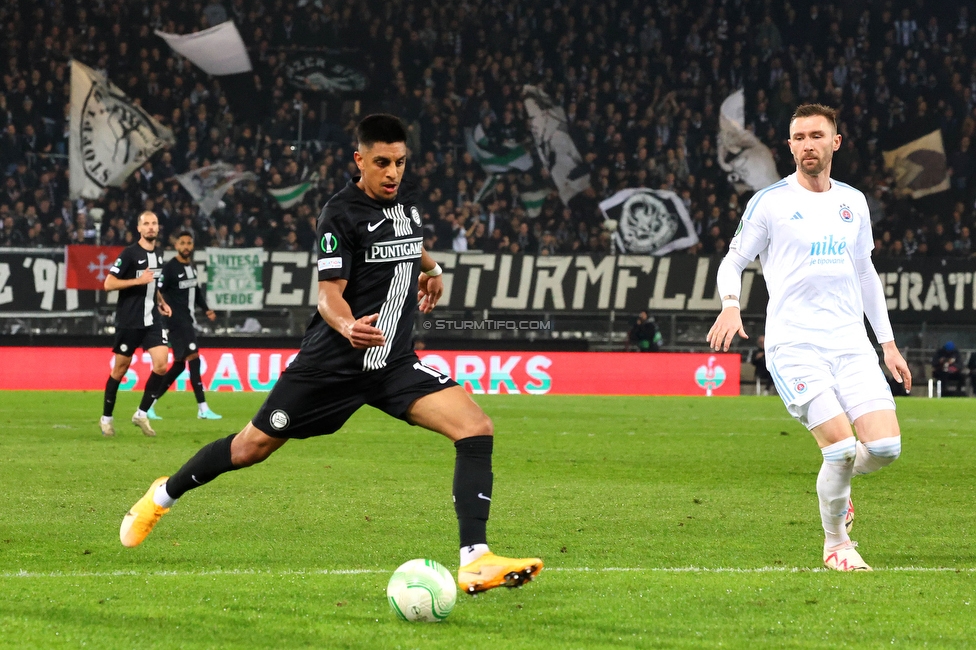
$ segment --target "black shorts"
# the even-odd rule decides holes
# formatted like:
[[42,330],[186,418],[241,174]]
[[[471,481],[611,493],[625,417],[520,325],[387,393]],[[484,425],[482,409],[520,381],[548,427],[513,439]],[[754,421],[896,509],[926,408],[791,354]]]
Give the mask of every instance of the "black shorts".
[[342,375],[326,372],[294,363],[283,372],[252,422],[255,427],[274,438],[305,438],[334,433],[362,406],[367,404],[405,421],[407,409],[418,399],[458,384],[453,379],[421,364],[418,357],[413,354],[384,368],[353,375]]
[[183,324],[170,320],[168,324],[169,326],[167,333],[169,345],[172,350],[174,360],[183,360],[191,354],[198,352],[198,347],[195,329],[192,324]]
[[140,346],[147,351],[154,347],[165,346],[167,341],[164,331],[160,325],[154,325],[148,328],[130,329],[120,329],[116,331],[113,352],[120,355],[131,357]]

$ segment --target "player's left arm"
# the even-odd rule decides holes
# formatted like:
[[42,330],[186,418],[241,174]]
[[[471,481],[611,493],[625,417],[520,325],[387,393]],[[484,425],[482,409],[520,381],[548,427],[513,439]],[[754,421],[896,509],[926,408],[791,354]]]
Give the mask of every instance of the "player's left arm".
[[887,308],[883,285],[870,257],[874,244],[869,215],[865,202],[860,224],[854,262],[861,290],[864,312],[868,319],[879,343],[882,347],[885,363],[895,380],[904,385],[906,391],[911,391],[912,375],[907,363],[896,346]]
[[418,307],[420,311],[426,314],[431,312],[441,297],[444,289],[441,267],[433,259],[426,250],[422,249],[422,253],[420,266],[421,272],[418,278]]
[[207,317],[211,321],[215,321],[216,317],[215,311],[210,308],[205,297],[203,288],[198,283],[197,290],[195,293],[195,303],[200,309],[204,311]]
[[171,317],[173,312],[163,296],[162,292],[157,289],[156,294],[157,303],[158,309],[161,314],[166,317]]

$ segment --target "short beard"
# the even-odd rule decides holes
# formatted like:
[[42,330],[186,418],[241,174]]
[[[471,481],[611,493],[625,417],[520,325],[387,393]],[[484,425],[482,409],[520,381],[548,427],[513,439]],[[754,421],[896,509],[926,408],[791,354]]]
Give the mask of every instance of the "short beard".
[[143,239],[150,243],[154,243],[157,238],[157,235],[142,235]]
[[832,157],[825,159],[818,160],[818,164],[813,171],[809,171],[804,168],[802,159],[798,164],[798,170],[810,176],[816,176],[823,172],[832,163]]

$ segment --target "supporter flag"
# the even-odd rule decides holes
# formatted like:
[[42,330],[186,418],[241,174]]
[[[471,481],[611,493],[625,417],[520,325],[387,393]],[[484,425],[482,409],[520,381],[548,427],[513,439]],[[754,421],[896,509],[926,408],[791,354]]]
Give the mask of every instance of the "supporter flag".
[[543,164],[547,169],[555,185],[564,204],[568,204],[575,195],[590,187],[590,168],[583,160],[569,133],[568,123],[564,109],[553,102],[542,89],[531,85],[525,85],[522,92],[526,111],[529,118],[529,124],[538,152]]
[[69,136],[70,198],[98,198],[107,186],[119,186],[156,151],[175,142],[171,131],[152,118],[142,107],[132,102],[120,89],[97,72],[76,61],[72,61]]
[[66,272],[66,289],[97,290],[104,290],[104,281],[110,269],[125,247],[117,246],[68,245],[65,250]]
[[525,209],[528,217],[533,218],[537,218],[541,213],[544,204],[549,194],[549,187],[543,178],[529,172],[522,175],[519,184],[519,194],[521,202]]
[[303,90],[315,92],[324,92],[335,94],[357,92],[364,90],[368,84],[368,78],[366,74],[356,67],[354,61],[344,62],[337,60],[335,56],[325,56],[317,54],[302,57],[294,60],[285,67],[285,75],[292,85]]
[[201,31],[185,35],[171,34],[156,30],[155,34],[162,38],[175,52],[189,60],[208,74],[218,76],[250,72],[253,68],[240,33],[232,21],[228,21]]
[[257,176],[251,172],[240,172],[232,165],[222,162],[216,164],[190,171],[175,177],[199,206],[202,214],[207,217],[218,207],[222,198],[231,186],[239,182],[257,180]]
[[498,175],[490,173],[475,196],[474,195],[473,203],[481,203],[483,199],[495,192],[496,186],[496,182],[498,179]]
[[946,158],[941,130],[937,130],[892,150],[883,152],[885,168],[893,170],[897,187],[916,199],[950,189]]
[[305,195],[314,185],[318,179],[318,174],[314,172],[310,178],[296,185],[288,187],[275,189],[270,188],[267,190],[275,199],[280,207],[284,209],[288,209],[302,201]]
[[467,150],[479,163],[487,173],[502,173],[512,170],[526,171],[534,165],[531,155],[522,144],[509,141],[498,143],[492,142],[482,125],[478,124],[474,127],[465,128],[465,134]]
[[717,140],[718,165],[729,174],[727,178],[738,193],[762,189],[780,180],[772,153],[753,133],[745,128],[744,105],[744,92],[740,89],[725,99],[720,107],[720,125]]
[[620,191],[598,204],[606,220],[606,227],[614,229],[613,240],[621,253],[662,255],[692,246],[699,241],[686,207],[678,195],[672,191],[641,188],[633,188]]

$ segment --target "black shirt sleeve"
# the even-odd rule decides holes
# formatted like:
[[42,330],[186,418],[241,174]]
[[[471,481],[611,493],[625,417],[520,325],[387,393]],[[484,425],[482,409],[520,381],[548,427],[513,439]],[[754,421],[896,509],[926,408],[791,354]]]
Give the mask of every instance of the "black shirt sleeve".
[[341,203],[337,206],[330,204],[326,205],[318,221],[317,229],[318,277],[319,281],[335,279],[349,279],[352,265],[355,237]]
[[199,284],[199,277],[197,280],[197,285],[195,295],[195,304],[201,309],[205,312],[211,310],[206,300],[205,294],[205,290],[204,286]]
[[135,276],[131,274],[133,263],[129,248],[125,248],[121,253],[108,272],[119,279],[130,279]]

